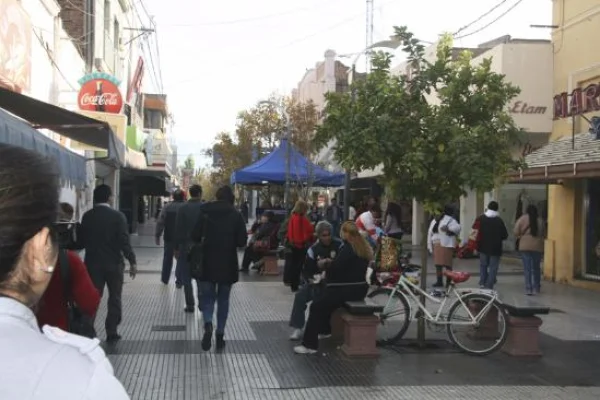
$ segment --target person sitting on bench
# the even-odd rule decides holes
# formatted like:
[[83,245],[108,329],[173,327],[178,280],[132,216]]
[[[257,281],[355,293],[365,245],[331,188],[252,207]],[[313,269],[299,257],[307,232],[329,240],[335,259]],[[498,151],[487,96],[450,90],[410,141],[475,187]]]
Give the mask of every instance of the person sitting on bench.
[[327,266],[336,256],[342,243],[339,239],[333,237],[332,225],[326,221],[319,221],[316,226],[317,242],[308,249],[302,273],[304,282],[295,296],[290,319],[290,325],[294,330],[289,340],[301,340],[305,323],[305,313],[307,304],[317,298],[321,288],[320,281],[321,275],[323,271]]
[[326,336],[331,334],[330,320],[334,311],[343,306],[346,301],[357,301],[364,300],[368,290],[368,285],[365,279],[368,267],[373,257],[373,250],[367,241],[359,232],[355,223],[348,221],[343,224],[341,230],[341,236],[343,243],[337,255],[330,264],[325,266],[325,277],[326,287],[322,294],[312,302],[302,344],[293,349],[298,354],[313,354],[317,352],[319,336]]
[[[244,272],[248,272],[251,263],[255,263],[253,267],[255,269],[261,268],[258,262],[268,251],[277,246],[277,241],[275,237],[277,225],[273,222],[274,214],[272,211],[266,211],[261,215],[259,223],[254,223],[250,231],[254,234],[244,252],[242,264],[240,271]],[[263,243],[263,241],[268,241],[268,243]]]

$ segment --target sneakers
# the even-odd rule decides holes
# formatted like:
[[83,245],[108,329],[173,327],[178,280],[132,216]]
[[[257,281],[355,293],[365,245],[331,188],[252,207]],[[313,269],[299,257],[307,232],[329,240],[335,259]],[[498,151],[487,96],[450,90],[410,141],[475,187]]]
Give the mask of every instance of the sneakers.
[[201,342],[201,346],[204,351],[208,351],[211,349],[212,343],[212,339],[213,327],[212,323],[206,323],[204,327],[204,334]]
[[327,339],[332,337],[332,335],[330,334],[319,334],[318,337],[319,340]]
[[295,341],[301,340],[303,336],[303,331],[300,329],[295,329],[291,335],[290,336],[290,340]]
[[302,345],[294,347],[294,352],[297,354],[303,354],[310,355],[318,353],[316,352],[318,351],[314,349],[310,349]]

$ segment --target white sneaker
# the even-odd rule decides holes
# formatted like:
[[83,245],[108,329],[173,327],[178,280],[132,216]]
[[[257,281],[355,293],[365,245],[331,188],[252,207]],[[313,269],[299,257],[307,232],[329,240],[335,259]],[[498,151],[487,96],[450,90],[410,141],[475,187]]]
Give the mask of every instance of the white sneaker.
[[332,337],[332,335],[330,334],[319,334],[318,337],[319,340],[327,339]]
[[317,350],[306,348],[305,346],[301,345],[299,346],[294,347],[294,352],[297,354],[308,354],[306,355],[316,354],[317,352]]
[[290,336],[290,340],[295,341],[302,339],[303,335],[303,331],[300,329],[295,329],[291,335]]

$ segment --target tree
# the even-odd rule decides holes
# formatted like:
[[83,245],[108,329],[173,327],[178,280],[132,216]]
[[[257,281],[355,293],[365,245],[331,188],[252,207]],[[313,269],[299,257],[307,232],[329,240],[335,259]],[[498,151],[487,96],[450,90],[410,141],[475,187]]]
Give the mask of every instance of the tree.
[[195,168],[195,160],[192,154],[189,154],[185,160],[184,163],[183,168],[185,169],[194,170]]
[[200,168],[197,173],[194,179],[195,183],[199,184],[203,190],[203,196],[202,194],[203,199],[210,201],[215,200],[215,196],[217,187],[213,183],[211,179],[211,172],[206,168]]
[[218,153],[220,162],[212,174],[211,179],[213,183],[220,185],[228,183],[231,175],[235,170],[245,167],[273,150],[285,135],[286,129],[286,122],[275,105],[283,102],[291,121],[291,141],[302,154],[309,156],[313,154],[315,149],[312,139],[318,122],[318,115],[316,107],[313,102],[303,103],[290,99],[281,99],[271,95],[268,102],[259,102],[253,107],[238,114],[236,129],[234,135],[224,132],[219,134],[212,149],[207,153],[211,154]]
[[[383,180],[405,198],[414,198],[423,204],[427,215],[437,215],[445,203],[466,194],[466,190],[491,191],[508,172],[519,165],[521,160],[513,160],[513,150],[520,141],[521,133],[508,113],[507,103],[519,93],[519,89],[504,80],[504,76],[491,71],[491,59],[486,59],[479,65],[471,65],[471,54],[463,51],[457,59],[452,58],[452,38],[448,35],[443,36],[437,47],[436,59],[432,62],[425,60],[425,49],[405,27],[395,27],[396,38],[401,41],[412,73],[408,76],[394,76],[390,74],[391,56],[380,52],[373,57],[373,70],[365,80],[356,82],[352,88],[354,95],[335,93],[328,94],[324,122],[318,129],[316,140],[321,146],[335,138],[335,156],[342,166],[356,170],[371,169],[383,163]],[[422,228],[422,288],[426,289],[428,217]],[[419,326],[419,342],[424,346],[424,322],[421,318]],[[429,101],[436,96],[437,102]]]

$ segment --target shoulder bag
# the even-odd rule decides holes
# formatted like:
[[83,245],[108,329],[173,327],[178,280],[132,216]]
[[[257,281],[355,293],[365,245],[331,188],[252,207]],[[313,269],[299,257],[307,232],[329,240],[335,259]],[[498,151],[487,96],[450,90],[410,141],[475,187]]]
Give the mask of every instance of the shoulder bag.
[[68,321],[68,332],[90,338],[95,338],[96,334],[92,318],[86,315],[78,308],[73,299],[72,292],[72,286],[70,265],[68,259],[67,251],[62,248],[59,252],[59,266],[61,278],[63,284],[64,296],[67,303]]

